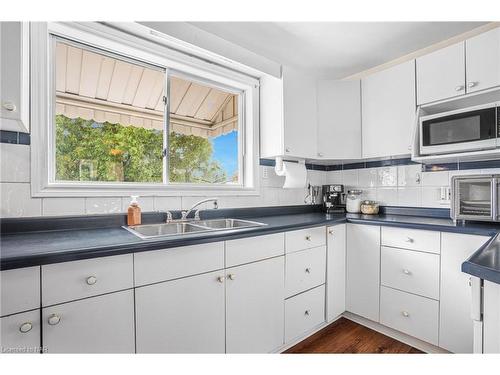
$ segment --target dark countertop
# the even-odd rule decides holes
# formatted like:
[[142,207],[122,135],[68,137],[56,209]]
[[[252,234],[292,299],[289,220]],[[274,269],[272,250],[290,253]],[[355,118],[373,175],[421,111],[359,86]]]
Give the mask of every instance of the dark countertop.
[[241,238],[324,225],[333,225],[347,222],[371,225],[382,225],[493,236],[500,231],[500,226],[489,223],[473,223],[462,225],[455,225],[450,219],[444,218],[385,214],[376,216],[353,214],[340,214],[330,215],[320,212],[310,212],[260,216],[254,214],[250,217],[246,215],[233,215],[229,217],[249,219],[267,224],[266,226],[245,229],[235,233],[213,232],[173,236],[144,240],[137,237],[123,228],[119,227],[33,231],[17,233],[3,234],[0,238],[1,249],[0,256],[0,269],[3,270],[68,261],[175,247]]
[[495,283],[500,284],[500,233],[499,233],[486,243],[479,249],[468,259],[462,264],[462,271],[466,273]]

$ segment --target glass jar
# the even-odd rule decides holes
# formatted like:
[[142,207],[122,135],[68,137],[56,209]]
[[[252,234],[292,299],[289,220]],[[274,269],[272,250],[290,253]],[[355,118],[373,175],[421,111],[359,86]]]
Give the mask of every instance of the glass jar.
[[346,211],[349,213],[360,213],[361,199],[362,190],[349,190],[346,197]]

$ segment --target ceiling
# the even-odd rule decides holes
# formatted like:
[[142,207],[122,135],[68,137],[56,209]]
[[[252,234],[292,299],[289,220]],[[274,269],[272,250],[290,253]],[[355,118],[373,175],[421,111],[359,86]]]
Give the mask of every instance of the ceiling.
[[465,32],[485,24],[487,22],[191,22],[190,24],[203,30],[279,63],[311,71],[317,76],[339,79],[369,69],[428,46]]

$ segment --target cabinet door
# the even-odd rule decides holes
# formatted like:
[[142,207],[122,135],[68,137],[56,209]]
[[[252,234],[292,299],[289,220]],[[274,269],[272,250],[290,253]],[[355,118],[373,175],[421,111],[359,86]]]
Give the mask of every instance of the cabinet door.
[[493,283],[488,281],[484,281],[483,315],[483,353],[491,353],[500,354],[500,284]]
[[464,41],[442,49],[416,59],[417,83],[417,104],[423,104],[448,98],[459,96],[465,94],[465,46]]
[[379,321],[379,299],[380,277],[380,227],[376,226],[353,224],[347,224],[347,269],[346,310],[374,321]]
[[369,76],[362,80],[362,153],[364,158],[381,157],[409,154],[412,137],[412,131],[414,126],[416,109],[415,104],[415,74],[414,61],[412,60]]
[[318,92],[317,96],[318,104],[318,157],[329,159],[357,159],[361,158],[361,102],[360,81],[344,81],[325,80],[318,82]]
[[43,344],[48,353],[131,353],[135,352],[134,343],[134,300],[133,289],[120,292],[113,293],[48,307],[42,309],[43,331]]
[[224,325],[224,287],[223,270],[209,273],[142,287],[136,289],[136,329],[137,353],[224,353],[225,348]]
[[284,256],[279,257],[228,269],[226,271],[226,349],[228,353],[264,353],[272,351],[283,344],[284,336]]
[[343,224],[327,228],[328,237],[327,244],[327,320],[331,321],[345,311],[346,265],[346,225]]
[[469,93],[489,88],[500,85],[500,28],[496,28],[488,32],[481,34],[466,41],[466,62],[467,92]]
[[303,158],[317,158],[317,114],[316,91],[316,82],[314,78],[288,67],[283,67],[284,137],[284,155]]
[[461,264],[487,241],[489,237],[473,235],[469,235],[443,232],[441,239],[441,260],[440,317],[439,346],[456,353],[473,353],[473,323],[471,319],[471,289],[469,283],[469,275],[461,272]]
[[29,132],[29,22],[0,22],[0,74],[1,78],[0,83],[0,129],[5,130],[25,132]]
[[40,331],[40,309],[12,315],[0,319],[0,343],[1,353],[39,353],[41,340]]

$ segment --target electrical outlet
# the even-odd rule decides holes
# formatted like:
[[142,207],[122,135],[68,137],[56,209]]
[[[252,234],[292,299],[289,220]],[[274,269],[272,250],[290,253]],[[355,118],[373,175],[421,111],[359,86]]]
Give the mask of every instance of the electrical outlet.
[[268,168],[263,168],[262,171],[263,171],[262,174],[262,179],[268,179],[269,177],[268,172]]

